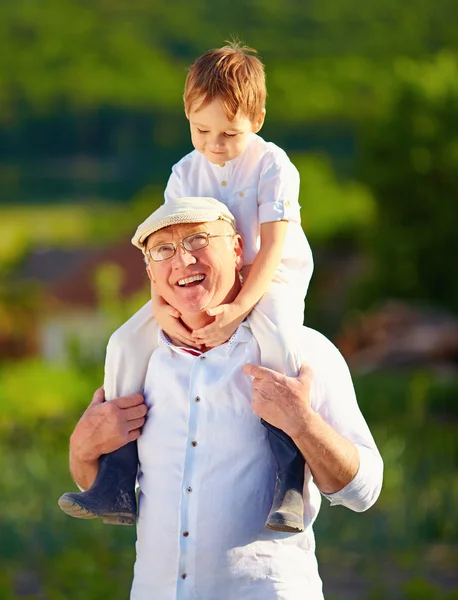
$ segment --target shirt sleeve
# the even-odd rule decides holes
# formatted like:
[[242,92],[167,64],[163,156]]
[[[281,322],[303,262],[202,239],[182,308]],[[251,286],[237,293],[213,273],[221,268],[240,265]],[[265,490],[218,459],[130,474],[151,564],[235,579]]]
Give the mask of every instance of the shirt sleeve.
[[183,197],[181,181],[181,168],[179,163],[174,165],[165,190],[164,195],[165,202],[175,199]]
[[354,444],[359,454],[359,467],[356,475],[343,489],[331,494],[322,494],[330,501],[331,505],[343,505],[357,513],[366,510],[376,502],[381,490],[383,478],[383,462],[372,435],[358,405],[354,388],[350,373],[346,363],[341,354],[334,345],[321,335],[328,345],[326,354],[321,356],[321,373],[317,373],[316,393],[312,395],[312,406],[332,428]]
[[265,163],[261,171],[258,187],[258,209],[259,223],[272,222],[281,220],[294,221],[300,222],[299,187],[299,174],[296,168],[286,156],[277,156],[267,153],[264,159]]

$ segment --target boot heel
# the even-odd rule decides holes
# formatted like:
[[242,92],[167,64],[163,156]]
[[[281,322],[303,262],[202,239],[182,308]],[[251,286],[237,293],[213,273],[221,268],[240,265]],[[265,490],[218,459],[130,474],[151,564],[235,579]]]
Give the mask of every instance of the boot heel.
[[97,476],[91,488],[83,492],[67,492],[59,499],[58,504],[63,511],[70,516],[84,519],[101,518],[104,523],[116,525],[133,525],[136,519],[137,509],[135,486],[138,466],[137,442],[131,442],[112,453],[100,456]]
[[132,516],[128,515],[111,515],[103,518],[103,524],[119,525],[132,526],[135,524],[135,520]]

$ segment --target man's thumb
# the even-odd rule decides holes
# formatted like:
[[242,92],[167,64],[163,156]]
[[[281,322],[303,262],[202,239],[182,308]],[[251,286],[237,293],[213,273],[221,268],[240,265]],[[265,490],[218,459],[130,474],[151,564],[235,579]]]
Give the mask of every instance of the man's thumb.
[[298,379],[302,381],[303,382],[310,380],[312,373],[311,369],[310,369],[306,363],[302,363],[298,374]]
[[104,388],[100,386],[95,392],[92,399],[91,404],[91,405],[95,405],[103,403],[105,401]]

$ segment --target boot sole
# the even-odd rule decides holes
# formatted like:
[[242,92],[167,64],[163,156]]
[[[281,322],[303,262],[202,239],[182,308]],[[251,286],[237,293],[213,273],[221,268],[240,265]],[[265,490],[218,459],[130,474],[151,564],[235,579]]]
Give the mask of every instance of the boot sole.
[[275,531],[293,533],[299,533],[304,531],[305,529],[297,526],[285,524],[284,522],[274,523],[270,522],[265,524],[266,529]]
[[60,498],[58,502],[60,508],[68,515],[76,518],[85,519],[101,518],[105,524],[133,526],[135,524],[136,516],[128,513],[97,514],[81,506],[74,501],[67,498]]

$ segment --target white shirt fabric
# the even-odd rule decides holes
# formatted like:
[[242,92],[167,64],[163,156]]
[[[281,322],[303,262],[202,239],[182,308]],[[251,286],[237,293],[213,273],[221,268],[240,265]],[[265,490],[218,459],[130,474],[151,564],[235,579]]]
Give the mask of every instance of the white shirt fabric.
[[[149,411],[138,445],[140,464],[139,480],[140,486],[137,551],[131,600],[323,600],[322,589],[315,556],[315,544],[312,526],[320,507],[320,496],[306,465],[304,493],[306,531],[297,535],[266,530],[264,524],[272,502],[276,465],[270,449],[265,430],[251,408],[252,379],[241,371],[244,364],[261,362],[259,348],[246,320],[228,342],[201,355],[197,350],[191,354],[173,345],[161,333],[158,348],[150,358],[144,392]],[[364,510],[374,503],[380,493],[383,465],[372,436],[358,407],[348,369],[338,350],[323,335],[303,327],[301,334],[302,356],[314,371],[311,398],[312,407],[336,430],[356,444],[360,457],[358,474],[342,491],[328,496],[332,504],[342,504],[356,511]]]

